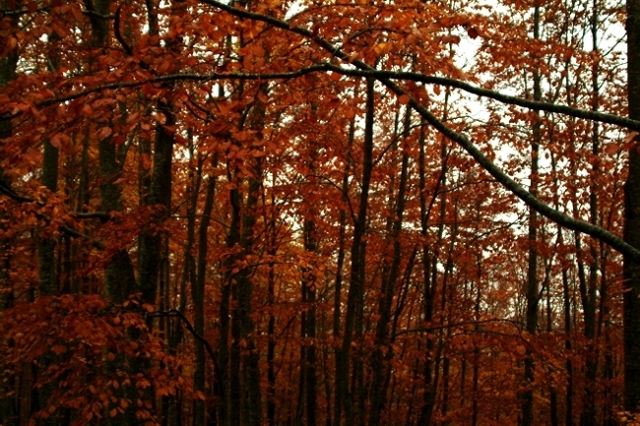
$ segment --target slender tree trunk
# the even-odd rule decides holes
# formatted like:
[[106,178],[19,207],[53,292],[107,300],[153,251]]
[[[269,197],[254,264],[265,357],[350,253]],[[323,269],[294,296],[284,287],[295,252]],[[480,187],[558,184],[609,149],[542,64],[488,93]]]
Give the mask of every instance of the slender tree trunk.
[[[573,387],[574,380],[573,363],[571,355],[572,349],[572,336],[571,338],[572,328],[571,301],[569,286],[569,280],[567,267],[563,264],[562,270],[563,305],[564,317],[565,347],[568,355],[566,361],[567,380],[565,402],[565,426],[573,426]],[[562,229],[558,228],[559,244],[562,242]]]
[[[187,238],[184,248],[184,263],[178,287],[174,292],[175,297],[179,299],[179,303],[176,309],[184,314],[187,301],[187,283],[191,282],[193,286],[196,279],[196,269],[195,260],[192,253],[195,240],[196,214],[199,193],[202,181],[203,156],[198,155],[197,167],[190,169],[189,178],[186,190],[186,198],[188,201],[186,208],[187,228]],[[178,414],[181,409],[178,405],[179,394],[172,396],[167,396],[163,397],[163,420],[169,425],[176,425],[178,422]],[[183,336],[182,326],[172,327],[169,321],[167,327],[168,352],[172,355],[176,355],[179,344]],[[195,154],[193,143],[193,138],[189,136],[189,152],[190,158],[194,158]],[[144,168],[139,164],[138,168],[140,176],[144,172]]]
[[[596,421],[596,404],[595,400],[598,360],[596,337],[596,292],[599,266],[598,259],[597,241],[591,240],[589,244],[590,252],[589,278],[588,287],[583,295],[583,309],[585,313],[585,323],[584,334],[587,341],[586,355],[585,390],[583,397],[583,408],[580,419],[581,426],[594,426]],[[600,154],[599,149],[599,128],[598,123],[594,121],[592,133],[592,152],[594,160],[592,166],[590,189],[590,222],[598,226],[598,181],[600,177],[600,168],[597,160]],[[591,52],[598,53],[598,5],[597,0],[593,0],[591,22],[591,32],[593,47]],[[597,61],[592,67],[592,110],[597,112],[599,103],[599,84],[598,79],[599,67]]]
[[[454,248],[457,241],[458,229],[458,200],[456,199],[454,203],[454,217],[451,232],[452,236],[444,268],[442,280],[442,296],[440,310],[442,314],[441,321],[438,360],[446,350],[445,345],[452,339],[452,328],[448,324],[453,322],[452,308],[453,290],[450,286],[449,279],[453,272],[454,267],[453,254]],[[442,424],[445,426],[451,423],[446,417],[449,411],[450,383],[451,358],[445,354],[442,361],[442,375],[443,389],[441,405],[441,414],[445,419]]]
[[[8,426],[17,426],[19,422],[19,395],[12,397],[2,398],[0,408],[0,424]],[[16,76],[16,68],[20,52],[16,49],[8,52],[6,56],[0,57],[0,88],[6,87]],[[5,244],[10,245],[3,237],[0,241],[0,273],[0,283],[3,288],[13,288],[9,277],[10,257],[9,251],[5,250]],[[8,371],[3,375],[4,379],[0,384],[0,392],[5,395],[15,391],[19,378],[17,373]],[[11,137],[13,133],[11,120],[0,120],[0,140]],[[13,291],[11,290],[0,295],[0,309],[4,310],[13,304]],[[0,0],[0,7],[5,10],[18,10],[23,6],[21,1]],[[15,15],[7,20],[10,25],[10,31],[17,30],[19,17]],[[0,182],[9,183],[1,167],[0,167]],[[5,225],[0,225],[0,229],[5,230]],[[4,216],[4,212],[0,212],[0,217]]]
[[351,254],[351,274],[349,291],[347,301],[347,309],[343,340],[336,357],[336,389],[338,400],[343,406],[345,412],[346,424],[350,426],[355,424],[354,394],[349,391],[349,377],[354,377],[349,374],[350,369],[351,347],[358,329],[362,325],[361,320],[362,306],[361,302],[364,291],[363,275],[365,259],[365,254],[363,238],[365,234],[370,182],[373,165],[372,153],[373,149],[373,128],[375,109],[375,103],[374,79],[367,79],[366,112],[365,126],[363,170],[359,208],[354,226],[353,239]]
[[[270,198],[270,206],[267,202],[266,192],[264,186],[261,193],[262,195],[262,204],[265,210],[263,215],[267,236],[268,234],[266,252],[269,260],[267,282],[267,306],[269,309],[269,317],[267,327],[267,377],[268,385],[266,399],[266,404],[267,426],[276,426],[276,367],[275,363],[276,357],[276,317],[274,310],[276,301],[275,294],[276,281],[275,268],[276,263],[275,258],[277,254],[277,238],[278,234],[276,200],[274,193],[272,192]],[[272,187],[276,187],[276,173],[272,173]]]
[[[604,354],[603,379],[609,383],[613,382],[614,376],[611,341],[610,316],[610,309],[607,303],[608,299],[607,260],[607,251],[603,248],[600,259],[602,276],[600,287],[600,308],[598,324],[599,329],[596,335],[604,337]],[[605,402],[603,408],[603,426],[613,426],[615,423],[614,407],[616,393],[610,385],[604,385],[603,398]]]
[[[635,411],[640,411],[640,263],[628,256],[624,257],[624,277],[625,283],[624,304],[624,406],[626,410]],[[633,0],[627,0],[627,45],[628,101],[629,117],[640,121],[640,2]],[[640,248],[640,146],[637,135],[635,139],[638,146],[629,149],[629,165],[627,178],[624,189],[625,194],[624,233],[624,241],[637,248]]]
[[[204,312],[205,284],[207,264],[208,242],[208,233],[213,207],[216,188],[216,175],[208,177],[206,193],[205,204],[200,225],[198,239],[198,247],[197,270],[195,282],[192,285],[192,295],[194,306],[194,328],[197,334],[201,336],[205,336],[205,314]],[[194,376],[194,390],[205,395],[205,380],[206,376],[204,344],[200,341],[196,339],[196,370]],[[199,398],[195,398],[194,403],[194,409],[193,426],[204,426],[205,422],[205,401]]]
[[[148,204],[152,210],[152,222],[157,223],[165,219],[170,212],[171,204],[172,166],[174,135],[171,129],[176,123],[171,104],[164,101],[159,101],[157,107],[166,119],[164,124],[156,124],[153,160],[153,169]],[[154,305],[156,301],[160,269],[162,258],[161,254],[162,242],[166,236],[162,233],[149,229],[145,229],[140,236],[139,257],[139,287],[142,294],[142,302]]]
[[[122,170],[123,165],[118,162],[117,149],[111,138],[107,137],[98,142],[99,162],[101,181],[100,187],[102,210],[108,212],[121,210],[121,189],[119,185],[114,183],[117,179]],[[128,252],[124,250],[117,250],[105,267],[105,286],[109,297],[116,303],[122,303],[130,293],[135,292],[135,280],[133,268]],[[91,30],[91,44],[94,49],[106,49],[109,38],[109,21],[99,17],[110,13],[111,0],[100,0],[93,2],[87,2],[87,8],[97,15],[90,14]],[[110,126],[108,122],[99,124]],[[90,67],[95,66],[91,62]]]
[[[537,247],[538,237],[538,216],[536,210],[529,208],[529,255],[526,294],[526,331],[532,336],[536,334],[538,322],[538,280],[537,275],[538,251]],[[534,363],[532,350],[527,346],[524,363],[524,390],[522,394],[522,426],[529,426],[533,425],[534,414],[533,410],[534,396],[533,386],[534,382]],[[536,111],[535,121],[533,125],[533,131],[531,147],[531,183],[530,192],[535,196],[537,195],[538,175],[538,164],[539,146],[541,138],[541,122],[539,111]],[[534,100],[541,101],[540,74],[536,67],[534,74]],[[534,8],[534,39],[539,40],[540,6],[536,4]]]
[[[56,243],[56,239],[49,235],[41,235],[38,244],[39,269],[40,281],[39,291],[41,295],[48,296],[56,294],[58,290],[58,275],[56,269],[56,258],[55,253]],[[59,149],[53,146],[48,139],[44,139],[44,146],[42,179],[42,183],[47,189],[53,193],[57,192],[58,175]],[[58,62],[53,59],[53,63]]]
[[[267,334],[269,340],[267,350],[267,378],[268,382],[267,399],[267,422],[268,426],[276,426],[276,403],[275,399],[276,385],[276,372],[275,361],[276,339],[275,329],[276,323],[276,316],[271,312],[269,317]],[[268,286],[268,306],[273,309],[275,302],[275,267],[273,262],[269,265]],[[269,249],[269,256],[276,256],[275,243]],[[275,220],[273,224],[275,227]]]
[[[472,426],[477,426],[478,422],[479,410],[478,404],[479,400],[480,361],[481,353],[481,349],[476,340],[474,340],[473,378],[472,411]],[[482,272],[482,264],[480,259],[477,260],[477,274],[476,291],[474,307],[474,311],[476,324],[473,326],[476,333],[480,333],[480,325],[476,322],[480,321],[481,288]]]
[[[346,233],[347,215],[345,209],[341,209],[339,220],[339,232],[338,253],[336,267],[336,275],[334,287],[333,338],[338,341],[341,329],[342,294],[343,271],[346,248]],[[351,120],[349,129],[347,155],[348,156],[343,174],[342,189],[342,195],[344,203],[348,203],[349,176],[352,162],[350,153],[355,137],[355,115]],[[342,380],[335,376],[336,388],[334,395],[334,411],[333,422],[335,426],[341,426],[342,406],[341,392],[338,388],[337,381]],[[339,355],[336,355],[336,367],[338,362]]]
[[[233,276],[229,272],[222,284],[220,300],[219,326],[218,361],[220,368],[220,377],[218,378],[222,395],[218,405],[219,409],[220,424],[223,426],[239,425],[239,416],[238,403],[231,407],[232,392],[235,392],[233,396],[239,398],[239,395],[236,396],[235,381],[230,370],[231,364],[231,355],[229,345],[229,340],[231,333],[230,309],[231,305],[231,292]],[[232,203],[230,230],[227,240],[228,247],[233,248],[237,239],[236,235],[238,226],[236,223],[239,219],[239,209],[234,208],[235,204]],[[233,261],[230,256],[226,266],[227,271],[232,271]],[[235,196],[232,190],[230,197]],[[237,376],[237,368],[233,374]]]
[[[253,228],[257,221],[256,211],[262,186],[262,158],[254,158],[246,160],[254,162],[250,165],[252,173],[246,184],[246,200],[241,189],[242,178],[239,177],[239,168],[235,165],[229,172],[229,179],[235,186],[229,190],[232,209],[232,218],[227,241],[228,248],[238,252],[231,256],[228,267],[230,271],[229,282],[232,298],[235,303],[231,324],[232,341],[229,356],[230,406],[229,425],[260,426],[262,421],[261,382],[259,366],[260,355],[257,348],[255,338],[255,325],[251,316],[252,312],[253,284],[250,269],[247,264],[252,253],[254,241]],[[251,108],[248,125],[256,132],[256,137],[261,138],[264,123],[265,105],[259,100]],[[268,95],[266,84],[258,88],[264,95]],[[245,123],[241,122],[239,128],[243,128]],[[238,92],[242,96],[242,86]],[[228,306],[223,309],[228,313]],[[221,305],[221,316],[223,310]]]
[[[393,220],[390,238],[393,244],[393,252],[390,265],[386,265],[389,271],[383,272],[383,279],[378,309],[379,317],[376,328],[376,347],[372,356],[372,370],[373,377],[372,384],[369,426],[378,426],[381,420],[380,416],[386,404],[386,383],[390,374],[390,368],[389,364],[393,356],[393,350],[390,344],[389,331],[389,326],[391,319],[391,309],[395,291],[395,287],[399,276],[402,257],[401,235],[405,203],[409,158],[407,151],[403,149],[400,179],[397,198],[393,204]],[[411,114],[411,110],[407,107],[404,128],[404,140],[409,136],[409,130]]]
[[[438,272],[437,265],[439,248],[441,244],[443,235],[447,201],[446,196],[441,196],[438,231],[436,243],[434,244],[435,252],[430,252],[428,246],[424,244],[422,258],[424,282],[423,298],[424,308],[423,317],[426,324],[430,323],[433,319],[438,280],[437,279]],[[420,137],[419,171],[420,183],[421,234],[425,240],[428,235],[428,225],[430,212],[439,194],[440,188],[445,189],[447,184],[448,155],[444,142],[441,147],[441,171],[429,206],[427,207],[425,174],[426,176],[426,147],[425,124],[422,122]],[[422,408],[417,425],[424,426],[430,425],[436,401],[439,373],[441,346],[435,349],[435,338],[428,333],[426,346],[428,357],[425,361],[424,374],[424,395]],[[445,95],[445,105],[448,105],[449,91]],[[445,119],[447,114],[445,109]],[[434,359],[436,364],[434,369]]]
[[[47,231],[41,231],[38,242],[39,274],[40,281],[39,290],[41,296],[52,296],[58,293],[59,278],[60,274],[56,266],[56,250],[57,240]],[[42,183],[53,195],[57,190],[58,184],[59,149],[51,144],[48,137],[43,142],[44,147],[43,158]],[[34,400],[32,402],[32,412],[34,413],[48,407],[51,393],[56,385],[55,381],[33,389]],[[39,368],[33,365],[33,375],[34,381],[52,365],[56,363],[56,356],[52,353],[46,353],[39,359]],[[55,71],[59,66],[59,58],[54,47],[59,38],[55,31],[49,38],[49,42],[54,45],[50,50],[48,57],[49,71]],[[42,426],[53,425],[61,420],[54,415],[40,421]]]
[[[316,271],[307,271],[303,280],[304,294],[304,302],[309,305],[306,314],[306,322],[304,332],[304,336],[307,341],[305,344],[305,382],[306,398],[305,402],[306,408],[306,426],[316,426],[317,394],[317,377],[316,354],[316,317],[317,313],[316,302],[316,287],[318,284],[318,277],[315,276]],[[318,250],[318,243],[316,238],[315,222],[307,218],[304,222],[304,247],[307,252],[314,253]]]
[[[240,341],[241,337],[239,317],[236,306],[231,316],[231,301],[237,306],[238,294],[237,287],[239,280],[244,278],[233,272],[236,261],[243,260],[237,256],[231,256],[228,268],[231,272],[228,278],[228,284],[223,290],[221,305],[221,317],[225,310],[230,320],[221,318],[221,342],[226,342],[227,338],[223,340],[223,331],[230,330],[231,334],[231,347],[229,353],[229,398],[227,402],[229,407],[229,426],[241,425],[241,409],[243,401],[241,387],[241,378]],[[232,209],[232,215],[229,234],[227,238],[228,249],[236,250],[241,246],[242,196],[238,189],[239,184],[230,190],[230,198]],[[223,293],[229,291],[228,296]],[[222,306],[225,302],[228,306]]]

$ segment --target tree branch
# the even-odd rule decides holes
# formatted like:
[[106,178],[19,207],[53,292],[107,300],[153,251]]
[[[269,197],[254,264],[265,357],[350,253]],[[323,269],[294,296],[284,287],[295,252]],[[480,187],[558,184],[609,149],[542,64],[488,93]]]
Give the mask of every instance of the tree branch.
[[[473,143],[468,136],[454,131],[448,127],[393,80],[409,80],[432,84],[448,85],[477,95],[528,108],[564,114],[570,116],[613,124],[640,131],[640,121],[632,120],[623,117],[543,102],[538,102],[502,94],[453,79],[406,72],[380,71],[359,60],[351,60],[349,55],[323,38],[302,27],[292,26],[287,22],[273,17],[242,10],[215,0],[199,0],[203,3],[213,6],[238,17],[264,22],[278,28],[298,34],[313,41],[333,56],[346,62],[358,69],[347,69],[327,63],[312,66],[291,72],[269,73],[216,73],[207,75],[193,74],[177,74],[157,77],[141,82],[110,83],[64,96],[54,98],[35,104],[39,108],[76,99],[101,90],[141,86],[145,84],[179,80],[202,81],[229,79],[259,80],[296,78],[310,73],[330,70],[345,75],[375,78],[399,96],[406,95],[410,98],[409,104],[430,124],[447,137],[460,145],[488,172],[498,181],[528,205],[547,218],[569,229],[587,234],[608,244],[618,251],[640,261],[640,250],[626,243],[619,237],[604,229],[581,220],[570,217],[544,203],[531,194],[486,157]],[[18,113],[0,115],[0,120],[8,120],[18,115]]]
[[470,325],[475,325],[497,323],[506,323],[515,326],[520,331],[524,328],[524,324],[522,322],[508,319],[497,319],[473,320],[454,323],[444,324],[426,327],[420,327],[402,330],[399,331],[394,334],[393,338],[406,334],[415,333],[426,333],[443,329],[454,328],[458,328]]
[[[378,76],[379,71],[360,60],[352,60],[348,54],[325,39],[302,27],[292,27],[289,23],[273,17],[238,9],[234,7],[215,0],[200,0],[201,2],[218,8],[239,17],[265,22],[274,26],[300,35],[311,40],[324,49],[336,58],[340,59],[375,78],[398,96],[407,95],[410,100],[409,105],[415,109],[426,121],[447,137],[461,146],[488,172],[515,195],[539,213],[553,221],[569,229],[587,234],[609,245],[619,252],[640,262],[640,251],[609,231],[584,221],[570,217],[551,207],[537,198],[516,182],[483,154],[472,142],[467,135],[459,133],[448,127],[400,86],[388,77]],[[582,118],[591,117],[596,117],[597,113],[584,111]],[[565,107],[563,114],[576,113],[577,109]],[[533,103],[532,109],[542,109],[544,103]],[[633,127],[640,129],[640,122],[630,120]],[[335,71],[344,70],[340,67],[335,67]],[[465,83],[467,89],[474,87]],[[620,123],[627,120],[619,117]]]
[[201,342],[204,346],[213,363],[216,375],[221,378],[221,372],[219,366],[217,362],[216,355],[213,349],[208,340],[196,332],[193,326],[190,322],[184,315],[184,314],[176,309],[172,309],[167,311],[160,311],[147,314],[148,317],[177,317],[184,323],[185,327],[193,336],[195,338]]
[[[172,74],[155,77],[142,81],[122,82],[102,84],[94,87],[65,95],[48,99],[34,104],[35,107],[41,108],[74,100],[101,91],[128,88],[134,88],[149,84],[179,81],[198,81],[233,80],[275,80],[297,78],[315,72],[322,71],[326,71],[325,65],[316,65],[289,72],[259,73],[237,73],[233,72],[227,73],[198,74],[188,73]],[[8,121],[22,114],[20,112],[12,113],[5,113],[0,116],[0,121]]]
[[311,40],[334,56],[357,68],[346,69],[332,64],[324,64],[325,68],[344,75],[367,77],[373,77],[379,80],[408,80],[421,82],[429,84],[438,84],[458,88],[477,95],[494,99],[506,103],[543,111],[554,112],[590,120],[617,125],[635,130],[640,130],[640,121],[634,120],[619,116],[544,102],[539,102],[517,97],[505,95],[495,91],[479,88],[468,83],[449,78],[424,75],[420,73],[410,72],[382,71],[374,69],[364,62],[359,60],[352,60],[348,54],[325,39],[302,27],[292,26],[288,22],[269,16],[238,9],[216,0],[200,0],[201,2],[218,8],[235,16],[263,22],[270,24],[277,28],[283,29],[300,35]]
[[[249,80],[281,80],[297,78],[313,73],[331,71],[342,75],[356,77],[373,77],[380,81],[385,80],[411,81],[457,88],[472,94],[496,100],[503,103],[515,105],[530,109],[561,114],[577,118],[615,125],[633,130],[640,131],[640,121],[616,115],[562,105],[549,102],[541,102],[503,94],[499,92],[483,88],[455,79],[412,72],[377,70],[360,61],[352,61],[354,65],[363,67],[358,69],[341,67],[334,64],[324,63],[302,68],[296,71],[268,73],[220,73],[204,74],[184,73],[159,76],[142,81],[108,83],[74,93],[49,99],[35,104],[36,107],[41,108],[77,99],[84,96],[104,90],[113,89],[133,88],[148,84],[181,81]],[[20,113],[0,115],[0,121],[12,119],[21,114]],[[132,50],[117,33],[117,39],[128,53]]]
[[333,64],[325,64],[326,69],[343,75],[363,77],[371,77],[381,80],[381,79],[411,81],[457,88],[472,94],[496,100],[506,104],[511,104],[534,110],[556,113],[583,119],[605,123],[640,131],[640,121],[621,116],[567,106],[554,103],[531,100],[515,96],[509,96],[493,90],[486,89],[455,79],[422,74],[413,72],[352,69],[346,69]]

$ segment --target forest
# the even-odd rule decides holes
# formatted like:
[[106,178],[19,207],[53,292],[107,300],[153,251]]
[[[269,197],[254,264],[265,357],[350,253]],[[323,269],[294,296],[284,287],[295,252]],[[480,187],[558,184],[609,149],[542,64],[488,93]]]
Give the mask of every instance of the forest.
[[640,0],[583,0],[0,0],[0,425],[7,426],[63,425],[307,426],[604,425],[634,424],[640,397]]

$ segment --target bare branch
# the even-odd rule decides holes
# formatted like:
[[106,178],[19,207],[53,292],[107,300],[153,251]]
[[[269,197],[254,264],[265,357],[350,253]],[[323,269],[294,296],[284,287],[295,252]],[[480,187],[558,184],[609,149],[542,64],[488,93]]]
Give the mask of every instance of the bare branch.
[[364,77],[373,77],[379,80],[381,79],[411,81],[457,88],[472,94],[496,100],[506,104],[511,104],[534,110],[557,113],[583,119],[616,125],[634,130],[640,130],[640,121],[621,116],[567,106],[550,102],[544,102],[531,100],[520,97],[506,95],[499,92],[482,88],[456,79],[435,76],[412,72],[375,70],[347,69],[331,64],[325,64],[326,68],[334,72],[344,75]]
[[[105,90],[111,90],[127,88],[134,88],[149,84],[179,81],[204,81],[227,80],[282,80],[300,77],[315,72],[326,70],[325,65],[316,65],[289,72],[261,73],[226,73],[196,74],[190,73],[172,74],[155,77],[142,81],[123,82],[111,83],[100,85],[87,89],[61,96],[52,98],[35,104],[36,108],[41,108],[73,100],[95,93]],[[0,121],[10,120],[22,114],[18,112],[13,114],[7,113],[0,115]]]
[[184,323],[185,327],[191,334],[195,339],[201,342],[204,346],[213,363],[216,375],[220,376],[221,372],[219,366],[217,362],[216,354],[211,345],[206,338],[197,333],[195,329],[188,319],[184,315],[183,313],[176,309],[172,309],[167,311],[160,311],[147,314],[148,317],[177,317]]
[[[340,59],[362,71],[366,71],[398,96],[407,95],[410,99],[409,105],[414,108],[426,121],[447,137],[461,146],[488,172],[515,195],[539,213],[553,221],[567,228],[587,234],[604,242],[623,254],[629,256],[640,263],[640,250],[632,246],[619,237],[604,229],[587,222],[568,216],[544,203],[511,178],[479,150],[473,143],[468,136],[457,132],[448,127],[400,86],[388,77],[377,76],[378,71],[361,60],[352,60],[348,54],[325,39],[302,27],[291,27],[289,23],[273,17],[237,9],[234,7],[215,0],[199,0],[239,17],[265,22],[274,26],[303,36],[313,41],[336,58]],[[596,113],[585,111],[583,118],[596,117]],[[640,122],[630,120],[633,127],[640,129]],[[576,109],[566,107],[565,114],[575,113]],[[535,103],[533,109],[541,109],[545,104]],[[335,71],[342,70],[342,67],[335,67]],[[469,84],[467,88],[474,88]]]

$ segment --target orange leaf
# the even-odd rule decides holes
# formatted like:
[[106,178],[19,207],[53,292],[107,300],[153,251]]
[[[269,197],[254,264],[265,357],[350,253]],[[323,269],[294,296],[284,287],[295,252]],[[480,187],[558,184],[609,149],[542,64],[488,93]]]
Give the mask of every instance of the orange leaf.
[[49,142],[51,146],[52,146],[55,148],[59,148],[62,141],[62,136],[60,133],[56,133],[56,134],[52,136]]
[[408,104],[410,102],[410,98],[409,96],[405,94],[406,95],[401,95],[398,99],[398,101],[402,104]]
[[257,44],[252,47],[252,52],[255,56],[260,57],[264,57],[265,53],[265,50],[259,45]]
[[109,137],[112,133],[112,129],[109,127],[102,127],[98,132],[98,137],[100,141],[104,140]]
[[236,140],[240,142],[245,141],[249,136],[248,132],[244,131],[239,131],[241,132],[238,132],[234,135]]
[[355,110],[352,108],[346,108],[344,112],[345,117],[349,119],[353,118],[356,114]]

